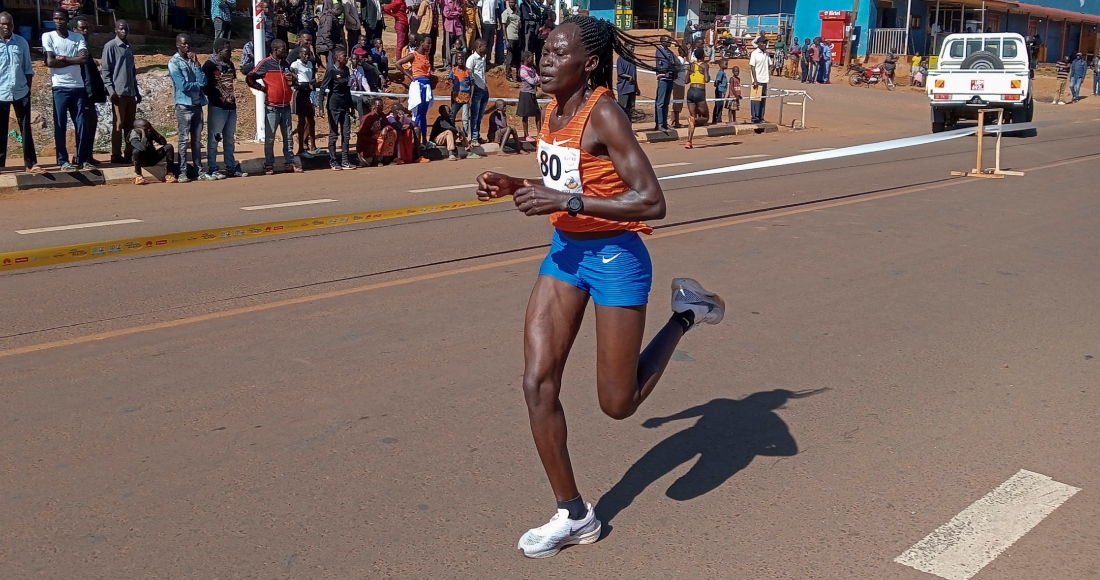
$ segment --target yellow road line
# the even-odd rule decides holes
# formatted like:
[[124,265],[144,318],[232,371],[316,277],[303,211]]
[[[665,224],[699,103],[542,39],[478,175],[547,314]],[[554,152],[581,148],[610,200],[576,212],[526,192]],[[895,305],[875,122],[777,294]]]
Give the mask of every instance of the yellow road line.
[[215,243],[244,240],[274,235],[279,235],[401,218],[476,207],[512,200],[499,199],[488,202],[473,200],[343,214],[309,218],[303,218],[154,235],[0,253],[0,272],[27,268],[40,267],[108,257],[117,257]]
[[[478,265],[446,270],[360,286],[211,313],[91,334],[84,336],[36,344],[0,351],[0,358],[93,342],[116,337],[169,328],[306,303],[334,298],[376,290],[529,262],[543,259],[543,252],[534,255],[490,262]],[[654,234],[651,238],[658,239],[812,212],[831,208],[867,202],[973,182],[960,178],[923,186],[904,188],[896,191],[767,213],[741,218],[733,218]],[[1092,160],[1100,155],[1091,155],[1072,160],[1065,160],[1026,169],[1032,171],[1057,167]]]

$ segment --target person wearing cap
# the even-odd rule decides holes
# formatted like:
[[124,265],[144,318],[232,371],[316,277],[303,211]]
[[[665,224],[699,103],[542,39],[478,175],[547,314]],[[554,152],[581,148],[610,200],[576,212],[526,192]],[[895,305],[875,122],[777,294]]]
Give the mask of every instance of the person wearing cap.
[[1071,65],[1070,86],[1072,97],[1072,102],[1078,102],[1080,99],[1080,89],[1087,72],[1087,63],[1082,54],[1083,53],[1077,52]]

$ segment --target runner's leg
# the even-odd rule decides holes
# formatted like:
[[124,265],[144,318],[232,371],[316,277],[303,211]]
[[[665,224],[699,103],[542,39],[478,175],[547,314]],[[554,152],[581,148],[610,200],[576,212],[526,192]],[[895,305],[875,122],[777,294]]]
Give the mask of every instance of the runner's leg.
[[639,355],[645,326],[646,306],[620,307],[596,305],[597,369],[597,390],[601,409],[609,416],[615,419],[624,419],[634,414],[640,405],[653,391],[680,340],[686,332],[684,324],[671,318],[653,338],[645,349]]
[[525,317],[524,342],[525,367],[523,381],[523,390],[536,447],[557,501],[562,502],[572,500],[580,495],[576,484],[567,449],[567,431],[564,411],[559,399],[562,377],[569,352],[578,332],[589,297],[585,290],[551,276],[539,275],[532,291]]

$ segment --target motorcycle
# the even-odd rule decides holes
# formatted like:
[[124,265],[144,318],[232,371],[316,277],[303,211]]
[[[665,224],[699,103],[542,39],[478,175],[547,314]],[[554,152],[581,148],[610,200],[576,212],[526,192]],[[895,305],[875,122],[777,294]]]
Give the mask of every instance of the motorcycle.
[[881,66],[876,66],[869,69],[857,64],[848,66],[848,81],[851,86],[869,86],[877,84],[881,81],[885,84],[888,90],[894,90],[895,85],[892,80],[891,75]]
[[718,42],[720,52],[723,57],[728,59],[745,58],[747,53],[744,45],[744,41],[739,38],[721,38]]

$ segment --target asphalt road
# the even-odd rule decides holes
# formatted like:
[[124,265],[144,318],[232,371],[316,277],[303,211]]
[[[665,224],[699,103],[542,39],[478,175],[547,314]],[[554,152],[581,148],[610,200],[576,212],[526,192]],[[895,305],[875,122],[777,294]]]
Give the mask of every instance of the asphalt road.
[[[553,514],[552,496],[532,445],[520,388],[522,315],[550,230],[544,219],[526,218],[502,205],[259,241],[1,275],[0,394],[1,513],[0,578],[500,578],[555,577],[732,578],[932,578],[893,560],[1023,469],[1080,489],[973,576],[980,579],[1093,578],[1100,574],[1097,366],[1100,320],[1093,291],[1100,283],[1100,207],[1092,180],[1100,157],[1096,123],[1084,115],[1005,143],[1004,164],[1027,174],[1002,180],[950,178],[948,172],[972,167],[973,139],[823,162],[666,182],[670,213],[648,243],[656,268],[649,326],[652,333],[666,320],[668,280],[692,275],[726,297],[726,321],[688,334],[656,392],[634,418],[618,422],[601,415],[594,393],[594,327],[587,321],[573,349],[563,396],[578,483],[609,531],[599,543],[567,550],[550,561],[527,561],[513,549],[520,534]],[[469,191],[407,192],[469,180],[483,165],[431,164],[414,188],[402,174],[377,172],[369,191],[346,173],[218,183],[197,203],[154,188],[119,188],[117,204],[153,232],[248,222],[247,204],[334,197],[338,202],[273,210],[298,216],[462,198]],[[687,151],[674,146],[649,146],[649,154],[663,175],[783,155],[848,141],[784,135]],[[3,213],[0,244],[31,239],[12,230],[101,219],[45,198],[10,200],[34,215]],[[103,238],[104,228],[50,233],[39,245]],[[530,173],[531,156],[491,162],[509,171]],[[647,419],[679,417],[648,429]]]

